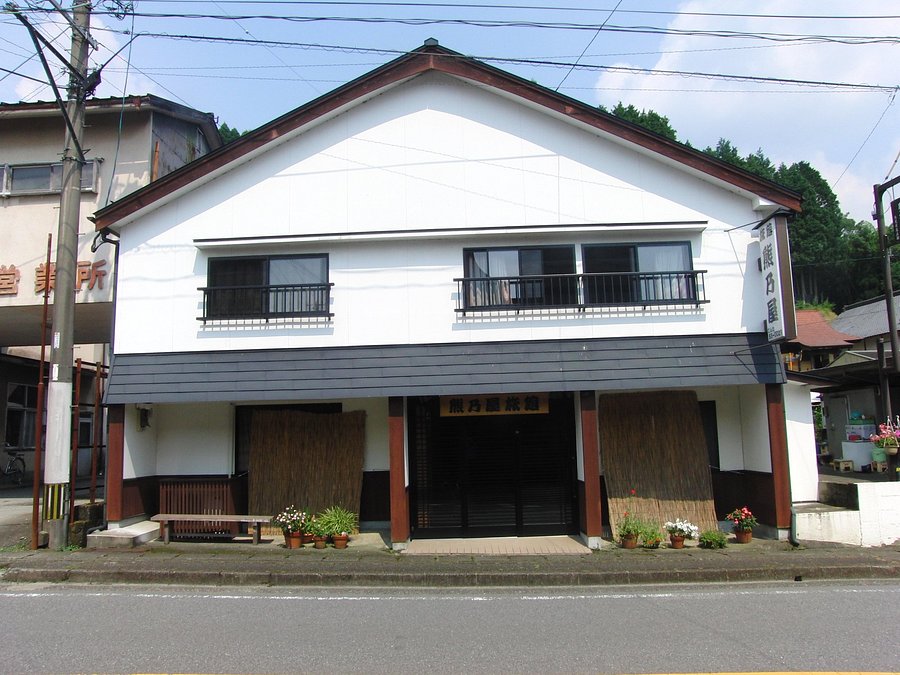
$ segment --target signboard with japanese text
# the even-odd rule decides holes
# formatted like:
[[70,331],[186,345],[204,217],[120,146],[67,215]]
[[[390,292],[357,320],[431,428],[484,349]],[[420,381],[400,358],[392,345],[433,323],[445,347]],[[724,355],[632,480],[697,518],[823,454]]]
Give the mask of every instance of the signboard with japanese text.
[[765,310],[765,328],[769,342],[778,342],[796,338],[796,326],[790,268],[786,220],[782,217],[775,217],[763,223],[759,230],[760,252],[760,270],[763,278]]
[[461,396],[440,396],[440,417],[456,417],[498,415],[547,414],[549,410],[549,395],[545,393],[532,394],[471,395]]
[[[96,288],[102,290],[108,273],[106,260],[77,261],[75,289],[77,293],[85,289],[92,291]],[[20,291],[20,282],[22,278],[22,271],[13,264],[8,265],[0,265],[0,295],[11,296],[17,296]],[[40,263],[34,268],[33,281],[33,294],[38,297],[44,293],[45,287],[49,283],[50,292],[54,291],[55,283],[56,265],[51,262],[48,276],[45,263]]]

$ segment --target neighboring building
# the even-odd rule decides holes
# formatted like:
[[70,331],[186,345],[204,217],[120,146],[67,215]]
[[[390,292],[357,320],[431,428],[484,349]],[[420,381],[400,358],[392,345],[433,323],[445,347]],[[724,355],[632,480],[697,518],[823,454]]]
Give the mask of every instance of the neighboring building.
[[803,372],[826,367],[855,342],[858,338],[834,329],[830,322],[820,310],[805,309],[796,311],[797,337],[781,344],[781,349],[788,371]]
[[[34,447],[34,426],[43,306],[44,269],[47,257],[48,235],[52,235],[50,300],[51,304],[60,200],[61,160],[65,134],[64,120],[56,103],[0,103],[0,276],[0,433],[9,447],[27,451],[29,465]],[[150,95],[88,100],[83,144],[86,160],[83,170],[77,259],[76,308],[74,319],[75,356],[86,362],[80,402],[93,400],[93,368],[105,362],[112,321],[112,305],[115,268],[115,249],[110,245],[91,251],[96,234],[88,217],[92,212],[222,145],[213,116]],[[92,412],[89,406],[79,427],[79,436],[87,442],[92,438]]]
[[[867,440],[888,417],[894,417],[900,409],[900,376],[893,372],[886,303],[883,296],[849,306],[831,322],[831,327],[841,333],[857,336],[847,348],[826,366],[807,373],[821,381],[814,387],[821,395],[825,426],[827,459],[842,461],[851,472],[841,474],[842,481],[837,485],[825,476],[820,487],[821,501],[840,504],[843,508],[801,514],[798,518],[798,529],[801,539],[832,541],[849,544],[876,545],[892,544],[900,538],[900,484],[897,479],[897,456],[887,456]],[[895,309],[900,309],[895,295]]]
[[272,513],[291,503],[315,509],[336,501],[360,509],[362,521],[390,521],[393,544],[401,548],[410,537],[579,532],[592,547],[629,504],[658,518],[688,517],[709,527],[729,509],[748,503],[771,528],[789,527],[791,500],[815,500],[815,452],[808,392],[785,384],[779,349],[767,342],[766,321],[793,310],[770,297],[777,275],[759,273],[779,264],[789,280],[789,263],[761,250],[754,224],[785,237],[785,216],[800,208],[797,194],[591,107],[431,42],[299,108],[94,214],[97,229],[120,232],[115,338],[109,390],[110,440],[108,519],[115,525],[159,510],[162,489],[194,490],[196,483],[216,483],[233,509]]

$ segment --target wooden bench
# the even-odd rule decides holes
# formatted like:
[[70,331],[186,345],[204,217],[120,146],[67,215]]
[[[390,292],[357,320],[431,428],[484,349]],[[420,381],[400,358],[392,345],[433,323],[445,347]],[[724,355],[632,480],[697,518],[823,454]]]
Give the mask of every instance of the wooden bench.
[[211,523],[246,523],[255,525],[253,536],[253,544],[259,544],[261,526],[270,522],[273,516],[263,515],[221,514],[156,514],[150,520],[160,523],[161,536],[167,545],[170,541],[171,522],[182,521],[189,521]]

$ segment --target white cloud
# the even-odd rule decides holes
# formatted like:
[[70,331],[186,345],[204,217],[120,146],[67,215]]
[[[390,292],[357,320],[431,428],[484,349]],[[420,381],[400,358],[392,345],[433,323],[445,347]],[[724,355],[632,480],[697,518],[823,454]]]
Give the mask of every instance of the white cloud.
[[[698,147],[714,146],[720,136],[729,139],[745,155],[760,148],[777,164],[808,160],[832,182],[844,171],[889,102],[889,94],[726,82],[718,80],[607,73],[597,80],[598,102],[611,107],[619,100],[666,115],[682,139]],[[866,45],[770,43],[759,49],[759,41],[668,36],[661,42],[661,54],[652,69],[710,72],[821,81],[893,85],[896,79],[893,67],[900,56],[900,46],[893,44]],[[892,106],[836,188],[843,209],[856,219],[869,219],[873,184],[881,181],[900,145],[900,102]],[[687,16],[681,13],[668,27],[692,31],[727,28],[734,31],[833,35],[898,35],[898,25],[887,20],[789,20]],[[864,6],[826,0],[812,4],[795,0],[720,3],[713,0],[696,0],[678,5],[681,12],[719,12],[788,15],[863,13]],[[694,51],[703,43],[717,51]]]

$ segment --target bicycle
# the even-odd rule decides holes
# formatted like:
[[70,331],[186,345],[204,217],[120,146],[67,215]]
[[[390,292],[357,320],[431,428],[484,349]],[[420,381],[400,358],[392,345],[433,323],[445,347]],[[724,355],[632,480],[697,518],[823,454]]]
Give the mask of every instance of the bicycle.
[[11,476],[11,481],[16,485],[20,485],[24,482],[25,464],[23,457],[16,451],[9,448],[4,448],[8,458],[5,466],[2,466],[2,476]]

